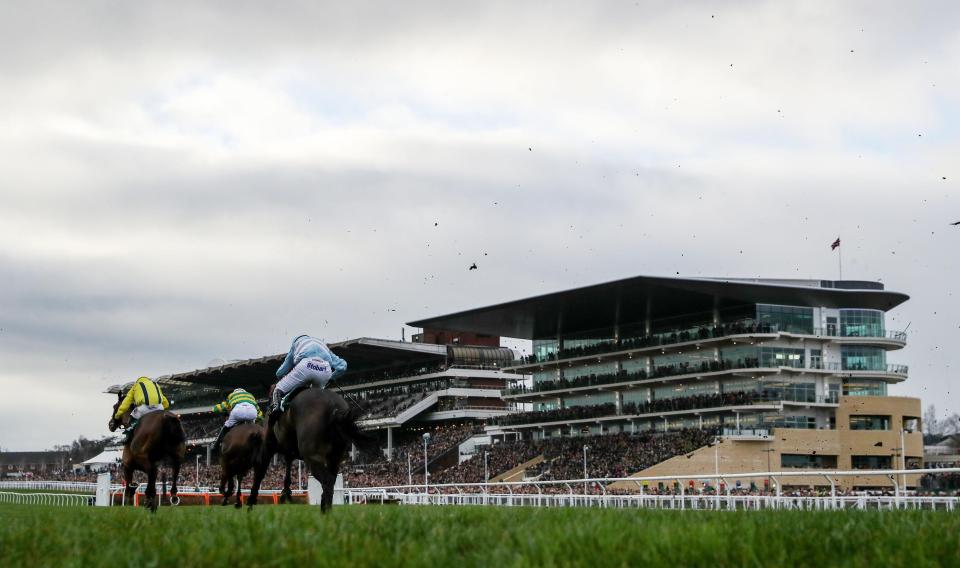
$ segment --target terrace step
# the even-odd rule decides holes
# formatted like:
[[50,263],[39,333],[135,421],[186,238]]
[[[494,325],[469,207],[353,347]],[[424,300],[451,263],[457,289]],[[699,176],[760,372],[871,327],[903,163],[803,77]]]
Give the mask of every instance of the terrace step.
[[490,479],[491,483],[499,482],[522,481],[526,470],[545,461],[545,456],[541,454],[505,472]]

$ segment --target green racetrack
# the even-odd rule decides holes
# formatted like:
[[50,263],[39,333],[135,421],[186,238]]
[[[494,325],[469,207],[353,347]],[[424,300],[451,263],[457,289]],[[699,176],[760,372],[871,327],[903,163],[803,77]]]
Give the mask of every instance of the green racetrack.
[[884,511],[804,512],[796,511],[730,512],[466,507],[340,506],[324,517],[316,506],[261,507],[250,512],[218,507],[162,508],[155,516],[142,509],[0,505],[0,565],[5,566],[275,566],[291,565],[408,566],[661,566],[955,566],[960,558],[960,513],[921,511]]

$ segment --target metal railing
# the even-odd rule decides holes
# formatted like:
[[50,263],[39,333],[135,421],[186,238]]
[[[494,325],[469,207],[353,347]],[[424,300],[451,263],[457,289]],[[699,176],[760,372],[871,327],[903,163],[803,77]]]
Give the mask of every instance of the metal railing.
[[781,329],[778,324],[759,323],[753,320],[742,320],[735,322],[716,325],[709,323],[637,337],[622,338],[618,341],[608,340],[589,347],[570,348],[540,356],[534,354],[528,355],[512,364],[509,368],[541,365],[539,364],[562,362],[573,359],[597,356],[620,355],[639,350],[664,347],[676,344],[706,341],[734,336],[764,334],[785,334],[808,337],[823,337],[849,339],[887,339],[905,343],[907,339],[907,332],[897,330],[865,330],[863,334],[857,333],[844,333],[840,325],[828,327],[816,327],[806,330]]
[[[392,502],[409,505],[474,505],[625,508],[660,508],[681,510],[788,509],[822,510],[855,509],[941,509],[952,511],[960,509],[960,496],[949,497],[908,495],[901,487],[901,476],[946,473],[960,473],[960,468],[837,471],[829,470],[810,470],[749,473],[725,473],[614,478],[588,478],[576,480],[564,480],[388,486],[365,488],[344,488],[345,503],[351,504]],[[881,476],[889,480],[893,494],[837,494],[837,483],[840,477]],[[783,493],[784,479],[797,478],[821,478],[830,488],[829,495],[795,495]],[[776,491],[767,494],[735,494],[727,479],[770,479]],[[675,488],[671,494],[650,494],[646,484],[652,482],[666,482],[674,484]],[[713,493],[691,491],[681,482],[713,480]],[[632,488],[631,492],[616,493],[606,486],[614,483],[622,483]],[[588,486],[594,492],[580,491]]]

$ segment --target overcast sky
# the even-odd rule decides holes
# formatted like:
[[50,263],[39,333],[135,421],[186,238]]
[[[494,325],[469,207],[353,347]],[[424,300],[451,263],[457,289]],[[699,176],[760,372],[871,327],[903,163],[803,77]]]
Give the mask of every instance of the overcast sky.
[[207,366],[210,362],[278,353],[303,331],[332,341],[357,336],[398,338],[404,321],[632,275],[837,278],[837,256],[828,245],[841,236],[844,277],[879,281],[913,299],[887,316],[888,329],[909,328],[909,346],[888,361],[910,364],[910,379],[890,392],[937,404],[939,414],[960,411],[956,356],[960,330],[960,226],[960,140],[960,5],[956,2],[557,2],[310,3],[158,2],[0,2],[0,441],[4,449],[27,450],[104,434],[113,399],[101,393],[110,384]]

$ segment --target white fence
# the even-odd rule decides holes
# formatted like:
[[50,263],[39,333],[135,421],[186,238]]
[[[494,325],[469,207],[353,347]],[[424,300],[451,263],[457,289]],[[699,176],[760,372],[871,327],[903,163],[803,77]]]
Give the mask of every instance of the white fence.
[[70,506],[86,506],[93,505],[95,497],[91,495],[67,493],[22,493],[6,491],[0,491],[0,503],[26,504],[35,505]]
[[[346,503],[352,504],[389,502],[412,505],[488,505],[511,506],[624,508],[650,508],[684,510],[785,509],[820,510],[853,509],[939,509],[952,511],[960,509],[960,497],[920,496],[908,494],[900,488],[901,476],[927,474],[960,473],[960,468],[835,471],[807,470],[773,472],[615,478],[596,478],[572,480],[389,486],[369,488],[347,488],[344,492]],[[884,476],[889,479],[892,494],[874,495],[863,492],[850,495],[838,494],[836,485],[840,477]],[[783,481],[792,477],[820,477],[830,488],[830,495],[791,495],[782,493]],[[776,491],[762,495],[742,494],[725,481],[729,479],[772,479]],[[644,482],[677,484],[674,494],[650,494]],[[712,480],[714,490],[709,493],[690,491],[682,482]],[[624,481],[633,490],[627,494],[608,491],[607,484]],[[726,486],[724,490],[714,491],[722,485]],[[584,491],[589,486],[594,492]]]

